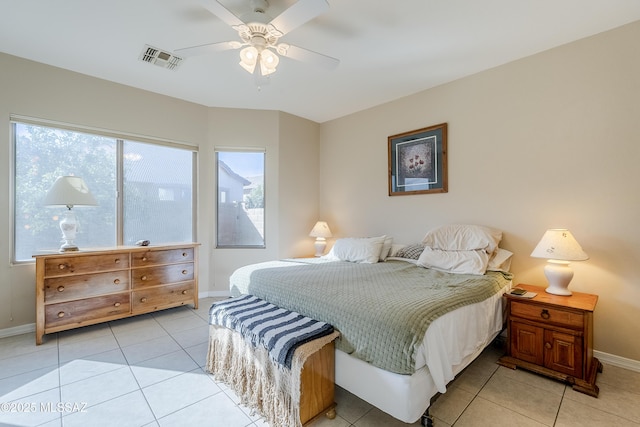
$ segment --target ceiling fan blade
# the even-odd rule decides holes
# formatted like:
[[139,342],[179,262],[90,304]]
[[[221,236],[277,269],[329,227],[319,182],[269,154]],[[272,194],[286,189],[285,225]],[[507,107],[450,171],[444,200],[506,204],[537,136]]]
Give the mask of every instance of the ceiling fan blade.
[[188,57],[195,56],[215,52],[226,50],[233,49],[235,48],[232,42],[219,42],[215,43],[207,44],[185,48],[178,49],[174,50],[175,53],[181,55],[179,56]]
[[243,25],[246,24],[224,6],[216,0],[201,0],[202,7],[204,7],[223,21],[228,25],[232,27],[239,25]]
[[299,0],[294,4],[272,20],[270,24],[274,26],[283,35],[323,13],[329,9],[329,3],[325,0]]
[[337,67],[340,62],[338,59],[322,54],[306,49],[291,45],[289,45],[285,53],[281,55],[292,59],[311,64],[327,69],[333,69]]

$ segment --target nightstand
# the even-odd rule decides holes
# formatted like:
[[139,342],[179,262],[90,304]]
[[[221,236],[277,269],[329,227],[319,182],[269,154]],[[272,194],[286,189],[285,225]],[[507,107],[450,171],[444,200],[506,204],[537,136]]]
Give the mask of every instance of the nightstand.
[[532,298],[526,298],[505,294],[507,314],[508,337],[507,354],[497,361],[501,365],[514,369],[518,367],[572,384],[574,390],[596,397],[599,391],[596,381],[597,373],[602,371],[602,365],[597,358],[593,357],[593,312],[598,299],[597,295],[575,292],[570,296],[559,296],[546,293],[542,287],[521,284],[516,286],[538,294]]

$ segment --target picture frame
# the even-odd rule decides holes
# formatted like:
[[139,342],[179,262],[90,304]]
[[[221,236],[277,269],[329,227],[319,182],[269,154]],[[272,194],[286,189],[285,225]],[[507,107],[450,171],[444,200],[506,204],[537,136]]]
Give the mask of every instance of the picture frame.
[[388,182],[389,196],[440,193],[448,193],[447,160],[447,122],[395,135],[388,136]]

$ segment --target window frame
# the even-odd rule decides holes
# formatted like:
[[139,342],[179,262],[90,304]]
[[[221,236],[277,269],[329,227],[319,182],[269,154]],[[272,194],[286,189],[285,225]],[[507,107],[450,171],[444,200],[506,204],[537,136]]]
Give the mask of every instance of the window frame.
[[123,246],[124,238],[124,145],[125,141],[175,148],[192,152],[192,198],[191,202],[192,218],[191,242],[197,241],[198,199],[198,178],[199,150],[197,145],[165,139],[80,125],[73,124],[12,114],[9,121],[10,127],[9,203],[10,249],[10,265],[32,264],[36,261],[32,259],[16,260],[16,164],[17,158],[16,135],[16,124],[39,126],[111,138],[116,140],[116,155],[115,234],[115,246]]

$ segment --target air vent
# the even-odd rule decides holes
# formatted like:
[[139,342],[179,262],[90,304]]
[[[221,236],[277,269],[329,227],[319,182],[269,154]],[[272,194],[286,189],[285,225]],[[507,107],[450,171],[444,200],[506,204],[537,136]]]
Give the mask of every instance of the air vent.
[[172,70],[176,70],[180,65],[183,59],[169,52],[158,49],[149,45],[145,45],[145,46],[139,57],[141,61],[153,64],[163,68],[166,68]]

